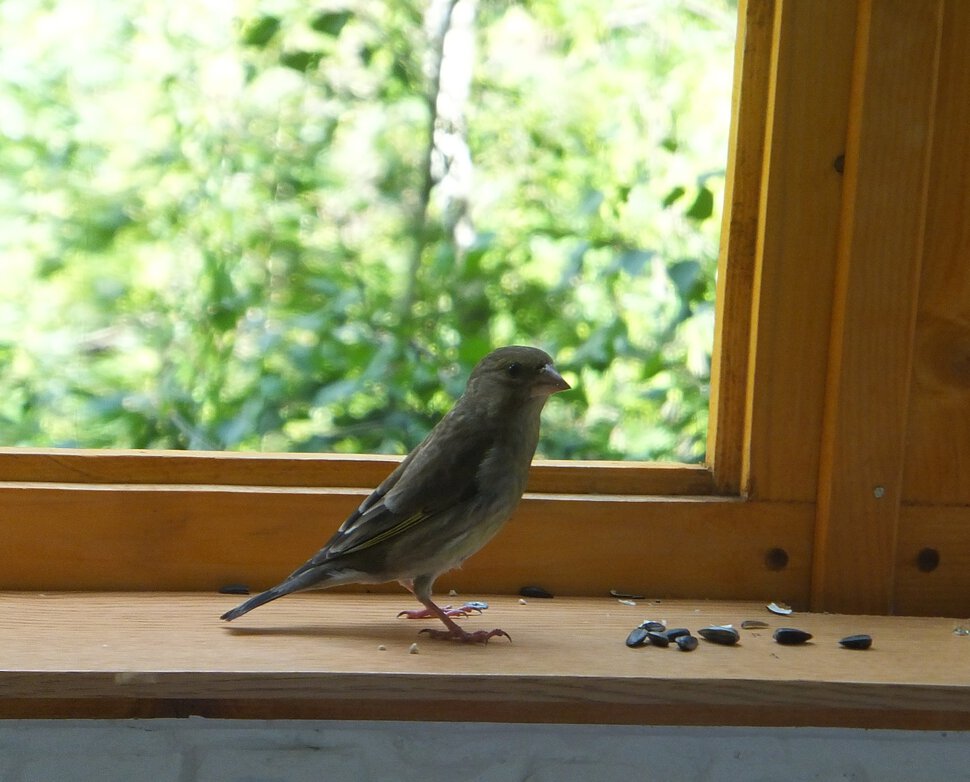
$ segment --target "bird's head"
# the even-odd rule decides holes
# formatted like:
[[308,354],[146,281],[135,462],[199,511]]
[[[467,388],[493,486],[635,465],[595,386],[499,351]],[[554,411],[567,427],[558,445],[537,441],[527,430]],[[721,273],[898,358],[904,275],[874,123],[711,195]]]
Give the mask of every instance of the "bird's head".
[[472,372],[468,382],[468,391],[484,392],[511,401],[523,402],[540,399],[544,402],[552,394],[570,389],[570,387],[555,368],[551,357],[543,351],[536,348],[523,346],[506,346],[493,351],[480,360]]

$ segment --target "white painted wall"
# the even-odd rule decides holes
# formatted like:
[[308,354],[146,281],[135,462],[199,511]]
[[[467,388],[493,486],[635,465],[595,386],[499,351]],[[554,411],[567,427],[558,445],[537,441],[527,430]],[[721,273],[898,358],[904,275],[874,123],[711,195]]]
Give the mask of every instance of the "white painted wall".
[[0,782],[326,782],[345,780],[437,782],[599,782],[653,780],[694,782],[838,780],[928,782],[935,780],[970,780],[970,733],[957,733],[810,729],[662,728],[619,726],[514,725],[479,723],[227,721],[196,718],[179,720],[80,721],[0,720]]

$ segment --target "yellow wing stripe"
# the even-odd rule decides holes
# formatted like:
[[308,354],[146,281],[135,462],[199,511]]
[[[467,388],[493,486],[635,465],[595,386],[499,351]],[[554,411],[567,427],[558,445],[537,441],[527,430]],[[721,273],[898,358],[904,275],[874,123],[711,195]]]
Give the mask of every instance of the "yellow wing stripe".
[[392,527],[340,553],[348,554],[357,552],[378,544],[403,532],[428,517],[425,512],[420,511],[402,520]]

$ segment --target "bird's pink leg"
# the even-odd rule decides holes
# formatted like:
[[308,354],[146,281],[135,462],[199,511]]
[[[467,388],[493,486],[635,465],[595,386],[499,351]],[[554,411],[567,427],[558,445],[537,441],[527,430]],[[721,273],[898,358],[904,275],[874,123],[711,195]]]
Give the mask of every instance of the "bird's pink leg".
[[[417,619],[438,618],[439,614],[433,612],[426,608],[419,609],[403,610],[396,616],[411,619]],[[468,617],[473,609],[481,613],[481,609],[468,605],[456,609],[449,605],[441,609],[450,617]],[[412,580],[401,580],[398,582],[418,599],[415,593]]]
[[472,632],[466,631],[453,621],[452,616],[467,616],[469,611],[462,609],[453,609],[449,606],[444,609],[438,606],[429,598],[424,598],[418,595],[411,580],[400,580],[400,584],[409,591],[424,605],[424,609],[418,609],[411,611],[403,611],[397,615],[412,618],[439,618],[449,630],[434,630],[427,628],[419,631],[437,639],[454,640],[466,643],[487,643],[490,638],[500,636],[511,638],[508,633],[500,629],[494,629],[490,631],[483,630]]
[[511,642],[510,634],[500,629],[484,630],[468,632],[451,619],[446,611],[438,606],[432,601],[419,598],[430,615],[438,617],[448,629],[444,630],[435,630],[428,628],[422,629],[420,633],[426,633],[432,638],[457,641],[465,643],[487,643],[490,638],[500,636],[508,637]]

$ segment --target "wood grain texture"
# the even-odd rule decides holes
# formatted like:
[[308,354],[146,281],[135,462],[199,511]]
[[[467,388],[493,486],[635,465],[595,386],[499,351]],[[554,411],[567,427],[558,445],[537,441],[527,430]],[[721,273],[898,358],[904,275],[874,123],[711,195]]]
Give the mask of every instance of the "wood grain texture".
[[970,368],[970,170],[970,22],[970,4],[953,0],[945,4],[942,34],[938,99],[936,109],[922,272],[920,279],[912,392],[910,398],[902,496],[912,503],[959,504],[970,505]]
[[[0,484],[0,508],[4,509],[4,533],[0,540],[0,589],[139,590],[215,590],[224,584],[241,582],[260,589],[277,582],[314,553],[365,495],[367,490],[189,486],[185,487],[49,484]],[[673,500],[631,496],[527,495],[518,511],[494,540],[460,569],[438,579],[438,591],[456,588],[512,593],[527,583],[539,583],[562,594],[601,594],[613,587],[642,590],[654,595],[782,599],[805,606],[808,595],[813,510],[810,505],[748,503],[715,499]],[[780,547],[789,553],[789,566],[777,571],[766,566],[766,551]]]
[[[965,624],[970,625],[970,537],[967,533],[970,528],[970,506],[914,506],[904,505],[900,512],[895,572],[893,610],[900,613],[917,614],[941,613],[965,618]],[[937,553],[940,562],[935,569],[924,571],[919,566],[920,552],[930,548]]]
[[741,490],[744,443],[744,424],[755,256],[758,236],[759,196],[761,190],[773,36],[774,0],[742,0],[739,4],[731,121],[720,251],[718,262],[714,345],[712,353],[710,415],[707,452],[717,485],[722,492],[738,494]]
[[[0,481],[111,484],[140,484],[374,488],[396,467],[403,457],[387,455],[251,453],[184,451],[144,451],[37,448],[0,448]],[[708,495],[714,493],[715,484],[710,470],[700,465],[607,461],[592,462],[537,459],[530,472],[528,490],[540,492],[683,495]]]
[[[486,647],[467,647],[419,638],[421,623],[394,618],[403,601],[386,596],[300,595],[284,599],[228,626],[216,618],[234,599],[213,595],[5,593],[0,596],[0,716],[96,716],[100,704],[108,714],[241,716],[406,719],[438,718],[470,720],[725,724],[896,726],[940,729],[966,726],[970,710],[970,639],[953,635],[954,620],[804,614],[784,619],[770,615],[760,603],[666,602],[625,606],[610,598],[533,600],[522,606],[514,597],[492,597],[486,614],[462,621],[470,627],[503,626],[515,642],[492,642]],[[654,648],[627,649],[623,642],[630,629],[647,615],[690,628],[764,618],[773,626],[794,624],[815,634],[811,644],[796,648],[777,646],[768,631],[742,631],[742,643],[729,649],[705,643],[692,653]],[[836,639],[854,632],[870,632],[875,644],[867,653],[841,650]],[[407,652],[417,639],[419,654]],[[922,653],[931,642],[933,655]]]
[[941,25],[941,0],[861,2],[843,202],[820,471],[812,597],[815,610],[881,613],[891,610],[906,419],[918,282],[921,264]]
[[752,498],[767,500],[810,501],[815,500],[830,318],[830,307],[841,202],[842,180],[833,163],[845,148],[857,3],[845,0],[780,0],[776,4],[774,43],[754,285],[745,438],[747,445],[742,482]]

